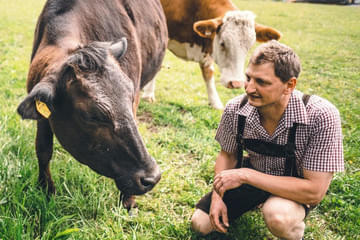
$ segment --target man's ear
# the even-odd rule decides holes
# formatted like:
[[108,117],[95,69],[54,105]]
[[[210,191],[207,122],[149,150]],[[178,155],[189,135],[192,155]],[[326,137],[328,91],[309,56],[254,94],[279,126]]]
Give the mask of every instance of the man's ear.
[[209,38],[213,39],[215,36],[216,32],[218,28],[223,22],[222,23],[222,18],[214,18],[214,19],[198,21],[194,23],[193,28],[194,31],[201,37],[205,38]]
[[286,82],[286,86],[285,93],[287,94],[291,94],[294,89],[295,89],[297,83],[297,79],[296,77],[292,77]]
[[38,120],[42,118],[49,118],[51,114],[54,110],[53,104],[55,87],[54,83],[46,82],[40,82],[36,84],[28,95],[18,106],[17,111],[23,119],[29,119]]
[[273,28],[259,24],[255,23],[256,40],[259,42],[266,42],[272,40],[278,40],[280,39],[282,35],[280,32]]

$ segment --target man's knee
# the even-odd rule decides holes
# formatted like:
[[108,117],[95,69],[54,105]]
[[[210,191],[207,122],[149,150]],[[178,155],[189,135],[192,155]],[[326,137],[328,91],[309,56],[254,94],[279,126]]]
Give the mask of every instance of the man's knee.
[[274,232],[278,233],[282,232],[286,232],[290,226],[291,220],[290,222],[289,216],[288,216],[284,214],[272,211],[263,211],[264,219],[270,231],[274,233]]
[[304,233],[305,225],[303,219],[305,216],[305,212],[303,208],[300,204],[276,197],[272,197],[267,200],[264,205],[262,209],[263,214],[265,222],[269,229],[275,236],[287,239],[300,239]]
[[209,215],[203,211],[199,209],[196,209],[191,219],[191,226],[194,231],[199,233],[203,235],[206,235],[213,231],[213,228],[210,221]]

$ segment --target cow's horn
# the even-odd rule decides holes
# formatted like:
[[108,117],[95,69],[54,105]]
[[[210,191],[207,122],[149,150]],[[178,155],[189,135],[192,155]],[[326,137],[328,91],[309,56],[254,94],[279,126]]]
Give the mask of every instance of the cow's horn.
[[110,51],[115,58],[119,60],[125,53],[127,49],[127,39],[124,37],[120,39],[121,40],[117,42],[112,44],[110,48]]

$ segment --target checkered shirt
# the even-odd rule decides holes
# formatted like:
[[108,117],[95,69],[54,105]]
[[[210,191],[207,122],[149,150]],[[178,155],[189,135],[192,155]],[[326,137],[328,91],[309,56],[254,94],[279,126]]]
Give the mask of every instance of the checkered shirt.
[[[289,130],[295,122],[299,124],[296,130],[295,151],[298,172],[299,176],[303,176],[303,169],[312,171],[329,172],[338,172],[344,170],[343,149],[342,141],[341,122],[339,113],[335,106],[326,100],[315,95],[311,96],[306,106],[306,108],[302,100],[303,93],[295,90],[291,96],[287,107],[273,135],[271,137],[263,127],[260,122],[259,114],[256,108],[247,103],[240,109],[240,103],[245,94],[237,97],[228,102],[225,109],[215,137],[223,150],[229,153],[236,153],[238,146],[236,139],[238,128],[238,115],[246,116],[246,121],[244,131],[244,138],[256,139],[283,145],[287,144]],[[245,149],[248,153],[251,165],[257,170],[267,174],[280,176],[284,174],[285,166],[285,158],[267,156]]]

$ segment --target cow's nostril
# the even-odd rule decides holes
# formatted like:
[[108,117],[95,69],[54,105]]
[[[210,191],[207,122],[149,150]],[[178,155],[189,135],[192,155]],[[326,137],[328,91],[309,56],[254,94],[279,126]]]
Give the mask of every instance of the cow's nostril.
[[147,177],[148,178],[143,177],[145,178],[141,178],[140,181],[143,186],[146,187],[152,186],[156,184],[157,182],[155,178],[151,178]]
[[228,81],[227,88],[232,89],[233,88],[232,81],[230,81],[229,83]]
[[243,85],[244,84],[240,81],[230,81],[229,84],[229,88],[241,88]]

